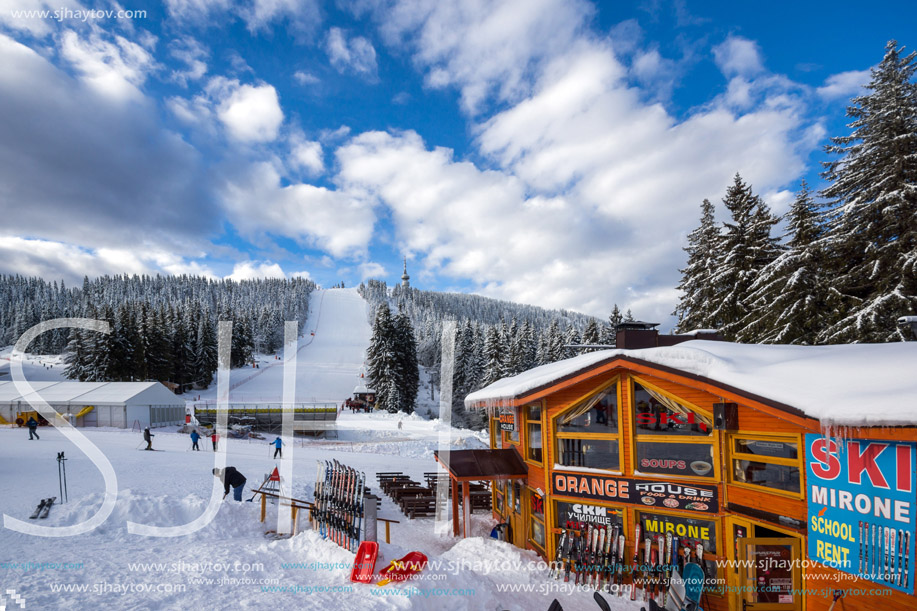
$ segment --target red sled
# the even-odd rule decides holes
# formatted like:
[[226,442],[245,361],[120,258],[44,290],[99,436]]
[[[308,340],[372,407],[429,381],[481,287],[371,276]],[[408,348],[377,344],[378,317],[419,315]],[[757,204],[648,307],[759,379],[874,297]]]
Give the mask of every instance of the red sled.
[[373,541],[363,541],[360,545],[357,551],[353,569],[350,578],[352,582],[368,583],[372,581],[376,561],[378,553],[378,543]]
[[384,578],[378,582],[377,586],[383,586],[393,581],[403,581],[418,573],[424,569],[428,560],[426,556],[420,552],[415,551],[409,553],[402,558],[391,562],[388,567],[380,571],[380,576]]

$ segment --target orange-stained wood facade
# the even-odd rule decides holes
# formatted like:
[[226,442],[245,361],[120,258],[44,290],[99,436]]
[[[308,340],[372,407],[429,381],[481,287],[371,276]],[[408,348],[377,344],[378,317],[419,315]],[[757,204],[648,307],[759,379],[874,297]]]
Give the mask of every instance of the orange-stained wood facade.
[[[628,564],[634,556],[634,530],[638,520],[644,528],[670,528],[690,541],[702,542],[711,585],[701,604],[707,610],[828,610],[835,589],[870,591],[877,595],[847,595],[836,604],[835,611],[917,609],[917,597],[893,590],[883,591],[881,585],[817,564],[806,566],[808,508],[806,500],[804,434],[821,432],[820,422],[789,406],[778,404],[731,387],[628,357],[618,357],[491,408],[491,447],[516,449],[528,464],[528,479],[494,486],[494,515],[511,525],[513,544],[536,551],[550,561],[556,558],[558,538],[569,508],[608,516],[621,526],[626,538],[624,558]],[[603,474],[618,481],[618,488],[646,482],[664,483],[715,490],[715,503],[647,506],[631,498],[587,498],[555,489],[554,478],[562,473],[561,482],[580,480],[586,485]],[[709,435],[673,436],[646,429],[649,419],[639,402],[650,395],[656,405],[676,404],[712,423],[716,404],[736,404],[737,425],[729,430],[710,430]],[[792,585],[793,591],[770,599],[742,591],[762,576],[716,563],[749,559],[749,554],[762,549],[779,549],[805,566],[770,579]],[[617,430],[612,434],[566,433],[568,418],[601,393],[614,394],[617,412]],[[609,442],[617,442],[617,469],[572,467],[564,448],[577,448],[573,455],[577,460],[589,453],[578,448],[610,447]],[[874,427],[845,430],[846,437],[917,442],[917,428]],[[671,457],[681,454],[711,457],[673,466],[684,473],[665,472]],[[780,448],[785,457],[751,457],[751,447]],[[768,469],[791,477],[764,485],[757,482]],[[707,507],[707,511],[688,510],[692,507]]]

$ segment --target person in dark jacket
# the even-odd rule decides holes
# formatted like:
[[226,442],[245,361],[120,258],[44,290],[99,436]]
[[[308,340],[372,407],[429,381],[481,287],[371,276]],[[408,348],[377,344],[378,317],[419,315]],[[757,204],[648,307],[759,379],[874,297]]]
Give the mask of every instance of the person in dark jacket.
[[144,450],[153,450],[152,445],[152,437],[156,435],[151,433],[149,427],[144,428],[143,438],[147,442],[147,446]]
[[198,443],[201,437],[195,429],[190,435],[192,442],[192,450],[200,451]]
[[222,470],[215,468],[212,471],[215,476],[221,479],[224,485],[224,499],[229,493],[230,486],[233,488],[233,499],[242,502],[242,492],[247,479],[231,465]]
[[34,417],[30,417],[27,424],[29,431],[29,436],[30,434],[29,440],[33,440],[33,434],[35,439],[40,439],[37,433],[38,422],[36,421]]

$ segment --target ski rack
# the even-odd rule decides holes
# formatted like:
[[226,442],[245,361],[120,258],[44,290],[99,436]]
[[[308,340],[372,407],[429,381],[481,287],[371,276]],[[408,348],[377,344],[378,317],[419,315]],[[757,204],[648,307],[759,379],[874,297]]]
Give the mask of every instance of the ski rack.
[[314,504],[315,508],[312,512],[313,528],[319,531],[323,537],[354,553],[361,542],[363,533],[365,474],[335,460],[331,461],[317,461],[317,473]]
[[599,525],[572,521],[567,521],[561,530],[557,548],[557,554],[552,567],[552,573],[555,579],[567,582],[571,581],[576,585],[581,585],[599,591],[611,592],[616,589],[618,596],[622,596],[624,580],[624,548],[626,541],[622,525],[618,524]]

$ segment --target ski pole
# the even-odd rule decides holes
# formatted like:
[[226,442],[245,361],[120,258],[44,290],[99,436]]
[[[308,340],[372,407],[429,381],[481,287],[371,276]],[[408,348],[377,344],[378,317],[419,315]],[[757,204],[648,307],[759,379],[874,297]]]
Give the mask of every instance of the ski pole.
[[835,590],[833,594],[833,599],[828,611],[833,611],[836,604],[839,599],[845,596],[845,590]]

